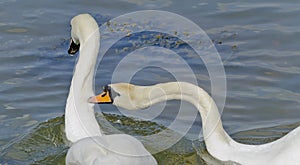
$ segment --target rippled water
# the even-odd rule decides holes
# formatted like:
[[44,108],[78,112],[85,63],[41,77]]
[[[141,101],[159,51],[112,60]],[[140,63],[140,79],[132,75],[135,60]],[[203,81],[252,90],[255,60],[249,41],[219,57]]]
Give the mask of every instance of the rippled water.
[[[215,1],[171,1],[165,0],[143,1],[127,0],[98,2],[94,1],[33,1],[5,0],[0,2],[0,105],[0,164],[63,164],[68,145],[63,132],[63,117],[65,103],[76,58],[68,56],[66,52],[70,33],[69,22],[72,17],[80,13],[91,13],[100,24],[119,15],[133,11],[147,9],[156,9],[174,12],[190,19],[206,31],[215,44],[224,64],[227,78],[227,99],[222,118],[225,129],[237,140],[245,143],[254,144],[269,142],[282,136],[292,129],[300,125],[299,101],[300,55],[298,38],[300,34],[298,17],[300,13],[300,3],[292,0],[286,1],[227,2]],[[216,163],[207,153],[202,140],[194,140],[198,137],[201,124],[198,120],[185,138],[172,148],[154,155],[160,164],[202,164],[212,161]],[[116,127],[132,135],[143,135],[165,129],[175,118],[178,111],[173,111],[180,103],[176,101],[167,102],[167,108],[160,116],[151,122],[112,114],[119,113],[115,108],[109,105],[101,107],[107,113],[106,118],[113,123],[117,119],[127,121],[123,126]],[[131,82],[145,85],[174,80],[174,77],[162,69],[149,67],[137,73]],[[199,68],[197,72],[197,79],[203,88],[209,91],[210,87],[209,77],[202,62],[187,56],[186,60],[192,67]],[[96,90],[102,85],[109,82],[111,66],[107,63],[107,68],[97,72],[96,80],[97,84]],[[123,48],[125,40],[115,47],[120,50],[120,55],[107,56],[107,61],[116,61],[128,50]],[[137,122],[141,123],[137,131],[133,125]],[[160,41],[150,38],[150,45]],[[152,144],[145,142],[146,147],[150,148]],[[176,134],[170,131],[170,137]],[[107,128],[106,133],[113,133]],[[144,33],[150,36],[155,34]],[[101,116],[98,117],[101,125]],[[132,40],[137,39],[132,36]]]

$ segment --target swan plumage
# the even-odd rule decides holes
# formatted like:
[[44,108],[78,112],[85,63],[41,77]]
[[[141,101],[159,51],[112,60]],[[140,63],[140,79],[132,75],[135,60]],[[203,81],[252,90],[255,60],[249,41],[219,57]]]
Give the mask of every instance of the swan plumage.
[[100,42],[100,34],[98,25],[92,16],[88,14],[81,14],[71,19],[71,43],[68,53],[75,54],[79,50],[79,56],[73,75],[65,109],[65,130],[67,138],[72,144],[66,156],[66,164],[79,165],[91,165],[106,164],[113,165],[122,164],[126,165],[143,164],[154,165],[158,163],[156,161],[152,156],[145,148],[142,143],[135,138],[131,136],[123,134],[109,135],[104,135],[101,131],[94,114],[94,104],[88,103],[88,98],[94,94],[93,89],[93,80]]
[[[170,82],[168,83],[163,83],[150,86],[138,86],[127,83],[110,84],[111,91],[117,93],[114,98],[112,104],[130,110],[136,110],[146,108],[156,103],[168,100],[184,100],[191,103],[199,110],[202,121],[203,135],[208,152],[215,158],[222,161],[231,161],[245,165],[268,164],[276,165],[289,164],[300,164],[300,126],[281,138],[275,141],[260,145],[252,145],[242,144],[235,141],[227,134],[223,128],[219,112],[215,103],[208,93],[198,86],[184,82]],[[97,104],[98,100],[94,97],[89,100]]]

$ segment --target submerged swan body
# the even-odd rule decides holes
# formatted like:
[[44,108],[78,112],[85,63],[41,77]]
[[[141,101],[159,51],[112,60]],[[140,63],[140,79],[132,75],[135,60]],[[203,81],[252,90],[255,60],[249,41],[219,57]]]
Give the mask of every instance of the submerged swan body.
[[71,54],[75,54],[79,48],[80,53],[78,61],[75,68],[65,109],[65,128],[67,139],[73,143],[66,156],[66,164],[79,165],[96,165],[101,164],[116,165],[120,164],[129,165],[148,164],[150,165],[157,164],[156,160],[151,155],[138,140],[131,136],[123,134],[111,135],[103,135],[95,117],[93,104],[88,103],[88,98],[94,94],[93,89],[93,81],[95,66],[98,54],[100,42],[100,35],[97,23],[89,14],[82,14],[75,17],[71,20],[71,24],[72,28],[71,33],[72,37],[69,52]]
[[[184,82],[171,82],[169,83],[164,83],[151,86],[137,86],[126,83],[113,84],[109,85],[112,92],[116,92],[118,95],[114,98],[113,104],[120,107],[130,110],[135,110],[145,108],[162,101],[177,99],[178,100],[182,99],[193,104],[199,111],[201,115],[204,141],[205,141],[208,152],[214,157],[222,161],[231,161],[245,165],[268,164],[276,165],[289,164],[300,164],[300,126],[281,138],[273,142],[261,145],[248,145],[239,143],[233,140],[224,130],[216,104],[210,96],[201,88],[192,84]],[[95,103],[99,102],[98,98],[94,97],[89,100]]]

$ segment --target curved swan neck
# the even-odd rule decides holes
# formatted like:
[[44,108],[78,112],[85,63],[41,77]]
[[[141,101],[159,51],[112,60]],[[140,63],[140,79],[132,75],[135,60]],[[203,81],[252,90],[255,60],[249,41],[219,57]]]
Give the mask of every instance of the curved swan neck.
[[97,136],[101,135],[101,131],[94,114],[94,109],[93,105],[88,103],[87,101],[90,96],[94,95],[93,88],[93,80],[100,42],[100,35],[97,23],[90,15],[85,14],[74,17],[71,22],[72,26],[72,37],[79,40],[80,44],[79,57],[74,71],[66,106],[65,119],[65,125],[67,138],[71,141],[74,142],[86,137]]
[[[79,57],[74,73],[72,81],[76,79],[76,83],[85,88],[86,92],[83,91],[83,93],[92,94],[93,80],[96,62],[97,60],[100,44],[100,34],[99,30],[98,25],[96,22],[90,15],[86,14],[82,14],[72,19],[71,24],[73,25],[72,32],[72,36],[76,39],[78,39],[80,44]],[[87,96],[88,97],[91,95]]]
[[115,84],[111,84],[112,89],[116,92],[120,94],[120,96],[116,97],[114,101],[114,105],[128,109],[135,110],[145,108],[160,102],[168,100],[184,100],[191,103],[199,110],[202,120],[202,129],[204,138],[208,151],[213,155],[222,154],[222,151],[228,149],[228,144],[233,141],[225,131],[222,125],[220,115],[216,105],[212,98],[204,90],[199,87],[189,83],[183,82],[171,82],[167,83],[163,83],[150,86],[137,86],[125,83]]
[[[194,105],[199,111],[202,119],[203,135],[206,143],[211,143],[216,144],[216,137],[218,141],[222,140],[225,143],[229,142],[231,139],[224,130],[221,122],[221,118],[219,112],[215,103],[208,93],[201,88],[192,84],[184,82],[171,82],[169,83],[164,83],[155,85],[149,90],[150,94],[148,96],[152,102],[159,102],[165,100],[170,100],[175,99],[180,100],[184,100]],[[163,90],[163,92],[154,89],[156,88]],[[161,95],[164,93],[166,95]]]

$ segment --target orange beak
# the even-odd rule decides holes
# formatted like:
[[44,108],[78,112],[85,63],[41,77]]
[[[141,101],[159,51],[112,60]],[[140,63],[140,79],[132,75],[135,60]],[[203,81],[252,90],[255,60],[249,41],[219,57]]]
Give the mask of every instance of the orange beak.
[[111,104],[113,103],[113,99],[111,97],[111,91],[106,87],[105,86],[104,90],[105,91],[100,94],[99,95],[90,97],[88,100],[89,103],[104,104]]

